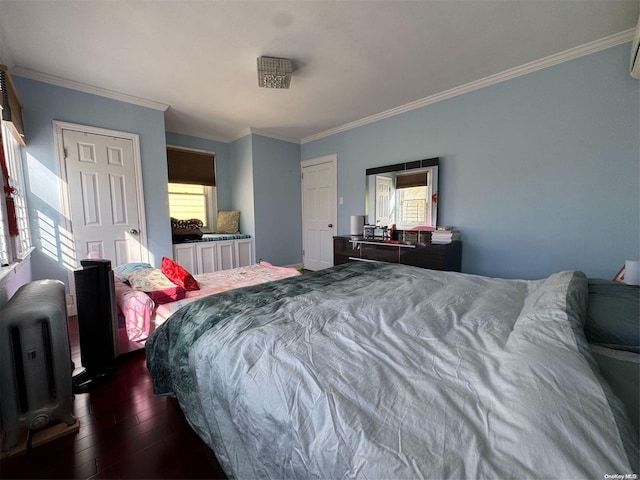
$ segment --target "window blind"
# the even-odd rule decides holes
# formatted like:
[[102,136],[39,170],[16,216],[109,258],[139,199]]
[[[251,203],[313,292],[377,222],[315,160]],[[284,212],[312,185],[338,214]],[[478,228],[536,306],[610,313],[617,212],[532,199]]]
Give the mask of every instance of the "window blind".
[[427,186],[427,171],[417,173],[398,175],[396,177],[396,189],[405,188],[415,187],[420,186]]
[[25,135],[22,114],[22,105],[18,96],[14,85],[9,74],[6,66],[0,64],[0,98],[2,110],[1,111],[2,119],[16,140],[21,145],[25,146]]
[[168,173],[168,179],[170,183],[181,183],[211,186],[215,186],[215,159],[214,155],[210,153],[198,152],[169,147],[167,149]]

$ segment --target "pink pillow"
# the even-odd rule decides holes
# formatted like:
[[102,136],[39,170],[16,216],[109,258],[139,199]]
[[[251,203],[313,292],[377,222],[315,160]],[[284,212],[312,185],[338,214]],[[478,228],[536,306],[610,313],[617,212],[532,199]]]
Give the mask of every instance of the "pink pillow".
[[191,274],[175,261],[166,257],[163,257],[161,267],[162,273],[172,282],[188,291],[199,290],[199,286],[197,282]]

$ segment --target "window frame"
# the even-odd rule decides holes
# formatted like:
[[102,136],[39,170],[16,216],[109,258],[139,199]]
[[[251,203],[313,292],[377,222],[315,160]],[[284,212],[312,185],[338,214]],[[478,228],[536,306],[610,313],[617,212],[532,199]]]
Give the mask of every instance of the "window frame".
[[[3,194],[0,203],[0,273],[28,257],[34,248],[32,238],[29,218],[28,203],[26,192],[26,185],[22,163],[22,149],[23,143],[16,139],[12,128],[4,121],[0,121],[0,128],[2,135],[2,142],[9,175],[9,186],[15,189],[13,196],[18,224],[18,236],[12,238],[9,234],[8,216]],[[4,189],[5,183],[3,176],[2,183]]]
[[[205,198],[205,214],[206,218],[202,220],[204,224],[202,230],[205,233],[214,233],[216,229],[217,206],[216,197],[216,187],[204,185],[200,185],[203,189],[203,194]],[[175,192],[169,192],[169,195],[198,195],[200,194],[195,194]],[[168,190],[171,185],[196,185],[194,184],[187,184],[175,182],[168,182]],[[170,216],[172,216],[170,209]],[[169,209],[171,208],[169,204]]]
[[[429,169],[421,169],[414,172],[397,174],[396,177],[396,182],[394,182],[395,209],[397,213],[397,228],[403,230],[409,230],[415,228],[419,228],[423,226],[427,227],[434,222],[432,209],[433,205],[434,180],[432,171]],[[422,209],[424,212],[423,220],[418,220],[414,222],[402,223],[406,204],[411,202],[423,202]],[[423,173],[426,173],[425,181],[426,185],[403,186],[397,187],[397,178],[404,176],[415,176]],[[408,189],[424,188],[425,197],[406,199],[404,198],[404,194]]]

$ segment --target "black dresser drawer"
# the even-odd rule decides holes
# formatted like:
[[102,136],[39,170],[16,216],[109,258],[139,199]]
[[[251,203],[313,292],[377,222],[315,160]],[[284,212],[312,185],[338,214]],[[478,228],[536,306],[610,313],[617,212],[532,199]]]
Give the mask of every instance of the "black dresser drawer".
[[461,259],[462,241],[456,241],[449,244],[418,244],[409,246],[390,242],[375,241],[367,240],[362,237],[344,236],[335,236],[334,241],[334,266],[352,261],[378,261],[390,263],[398,263],[436,270],[461,271]]

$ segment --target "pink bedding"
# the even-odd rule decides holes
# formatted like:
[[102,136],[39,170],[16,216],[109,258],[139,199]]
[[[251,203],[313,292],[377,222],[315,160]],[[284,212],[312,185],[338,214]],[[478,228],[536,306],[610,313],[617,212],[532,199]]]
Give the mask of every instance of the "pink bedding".
[[144,342],[155,326],[160,324],[181,307],[203,296],[214,294],[237,288],[244,287],[295,276],[301,273],[294,268],[272,266],[269,262],[262,261],[261,263],[244,267],[197,275],[193,275],[200,286],[200,290],[188,291],[184,299],[156,306],[152,299],[145,293],[133,289],[125,283],[115,280],[116,301],[119,309],[125,318],[125,324],[129,341]]

